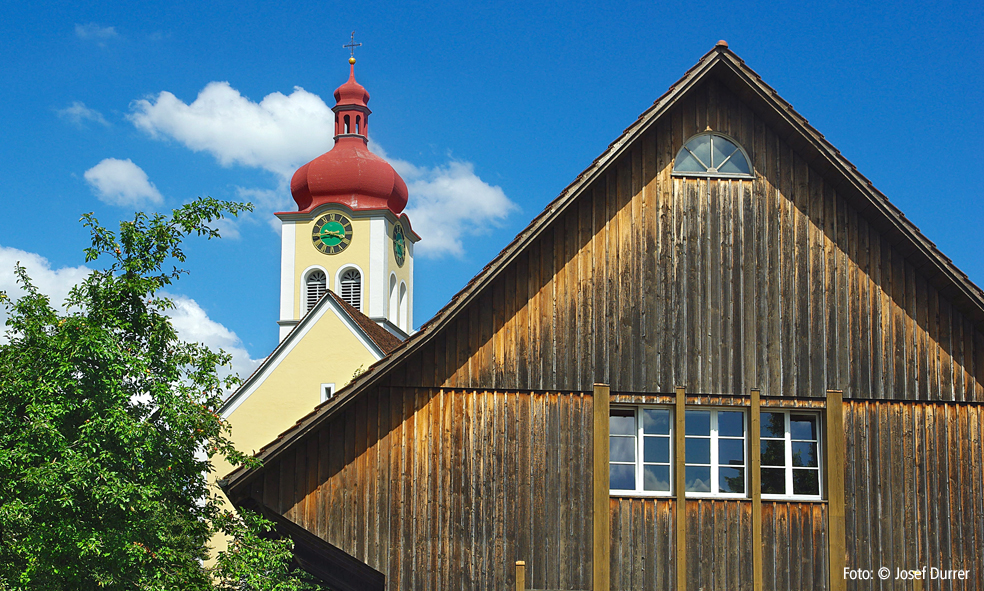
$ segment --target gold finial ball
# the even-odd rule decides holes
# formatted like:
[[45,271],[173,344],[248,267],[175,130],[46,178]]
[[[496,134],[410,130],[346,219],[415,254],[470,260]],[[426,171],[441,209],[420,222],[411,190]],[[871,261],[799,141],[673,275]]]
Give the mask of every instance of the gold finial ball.
[[349,63],[354,65],[356,63],[356,59],[354,57],[350,57],[348,61],[349,61]]

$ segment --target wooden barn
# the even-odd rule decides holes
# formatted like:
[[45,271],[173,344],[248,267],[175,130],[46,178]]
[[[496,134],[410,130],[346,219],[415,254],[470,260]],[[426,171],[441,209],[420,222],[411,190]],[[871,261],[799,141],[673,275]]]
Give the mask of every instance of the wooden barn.
[[297,543],[298,562],[339,589],[433,590],[462,589],[671,590],[984,589],[984,294],[818,132],[721,41],[645,112],[422,329],[262,450],[263,468],[232,472],[223,484],[232,502],[270,514]]

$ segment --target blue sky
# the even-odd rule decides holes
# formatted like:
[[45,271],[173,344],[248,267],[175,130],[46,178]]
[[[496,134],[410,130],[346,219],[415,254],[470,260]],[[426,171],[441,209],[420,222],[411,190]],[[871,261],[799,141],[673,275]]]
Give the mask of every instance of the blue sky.
[[904,3],[803,2],[789,5],[749,2],[578,3],[506,2],[488,5],[431,2],[147,3],[48,2],[41,6],[15,1],[0,5],[0,204],[0,289],[11,289],[13,260],[27,262],[38,283],[57,297],[85,273],[82,251],[89,238],[77,219],[90,210],[106,225],[131,216],[135,209],[166,211],[199,195],[256,201],[258,211],[226,228],[230,237],[217,243],[191,242],[189,274],[170,290],[180,304],[175,321],[186,336],[234,351],[241,372],[273,350],[277,337],[279,241],[270,212],[292,206],[286,182],[294,168],[332,147],[324,121],[333,90],[347,78],[345,43],[354,28],[360,47],[356,74],[372,95],[371,143],[394,162],[411,187],[409,214],[423,238],[416,268],[416,321],[425,322],[644,110],[721,38],[838,148],[978,285],[984,284],[981,177],[984,148],[984,65],[975,45],[984,30],[984,7],[978,2]]

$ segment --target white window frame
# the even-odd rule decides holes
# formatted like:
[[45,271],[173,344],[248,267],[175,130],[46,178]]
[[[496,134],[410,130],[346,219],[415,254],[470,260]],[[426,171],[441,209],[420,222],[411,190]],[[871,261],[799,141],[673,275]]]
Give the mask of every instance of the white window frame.
[[[635,445],[635,458],[634,463],[636,489],[610,489],[610,495],[619,496],[670,497],[674,495],[674,477],[673,466],[674,462],[675,436],[674,411],[672,407],[653,405],[643,405],[639,406],[614,406],[610,410],[633,411],[636,424]],[[642,411],[646,409],[669,411],[669,479],[670,485],[668,491],[649,491],[643,489],[644,482],[645,466],[644,456],[645,444],[644,423],[641,419]],[[628,462],[613,462],[609,457],[609,465],[628,465]],[[664,435],[657,435],[649,434],[648,437],[667,437]],[[661,463],[649,462],[649,464],[665,465]],[[612,437],[611,432],[608,439]]]
[[[824,487],[822,433],[822,425],[820,413],[797,409],[761,408],[761,413],[776,413],[784,415],[784,450],[785,466],[768,466],[760,464],[760,469],[784,469],[786,494],[762,494],[762,499],[777,500],[822,500]],[[816,422],[817,467],[804,467],[798,469],[816,470],[818,475],[818,494],[814,495],[793,493],[793,482],[792,449],[791,418],[792,414],[812,416]],[[760,436],[760,441],[778,441],[778,438],[764,437]]]
[[[710,435],[706,436],[696,436],[684,434],[684,439],[706,438],[710,440],[710,461],[711,491],[707,492],[697,491],[685,491],[686,498],[736,498],[740,499],[749,498],[749,456],[749,413],[745,407],[716,407],[696,406],[694,407],[686,407],[684,411],[703,411],[711,413]],[[744,478],[743,493],[733,493],[719,492],[720,471],[721,467],[739,467],[734,465],[727,464],[723,465],[719,463],[719,442],[721,438],[728,439],[739,439],[735,436],[719,436],[718,412],[741,412],[743,424],[743,456],[744,464],[740,466],[743,470]],[[688,464],[684,460],[684,475],[688,466],[708,466],[708,464]],[[684,449],[684,459],[687,453]],[[686,415],[683,422],[686,424]]]
[[334,396],[335,388],[335,383],[322,383],[320,390],[321,402],[325,402]]
[[[753,162],[748,153],[736,139],[724,133],[712,131],[705,131],[686,138],[674,158],[671,176],[676,177],[687,177],[719,179],[755,179]],[[708,136],[712,144],[714,137],[722,138],[733,144],[745,159],[749,169],[749,173],[728,173],[718,172],[716,167],[703,172],[677,170],[678,161],[685,148],[701,165],[710,166],[701,161],[686,146],[695,139],[702,136]]]

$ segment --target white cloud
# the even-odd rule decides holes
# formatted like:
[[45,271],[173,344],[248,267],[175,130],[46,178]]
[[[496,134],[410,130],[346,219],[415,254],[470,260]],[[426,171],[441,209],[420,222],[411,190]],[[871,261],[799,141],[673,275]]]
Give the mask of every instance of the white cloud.
[[[237,335],[223,325],[210,319],[207,314],[194,299],[179,295],[161,294],[173,301],[176,307],[168,312],[172,323],[180,338],[185,341],[202,343],[211,348],[216,349],[220,348],[232,356],[232,371],[244,379],[253,372],[262,360],[253,360]],[[229,375],[228,367],[220,375]]]
[[128,117],[135,126],[155,138],[172,138],[194,151],[205,151],[213,155],[223,166],[240,165],[265,169],[277,175],[285,183],[300,165],[330,149],[335,115],[320,97],[297,86],[289,96],[278,92],[268,94],[258,104],[243,96],[227,82],[210,82],[199,94],[194,102],[187,104],[165,90],[154,97],[134,101],[131,105],[132,112]]
[[[64,311],[64,301],[70,289],[85,278],[92,270],[84,266],[52,269],[48,260],[40,255],[10,247],[0,246],[0,290],[5,291],[10,298],[15,300],[24,294],[14,273],[14,267],[19,262],[27,271],[32,283],[44,294],[48,295],[53,306]],[[0,343],[7,342],[5,323],[7,319],[6,311],[0,307]]]
[[[270,214],[274,211],[293,209],[286,184],[298,167],[330,149],[334,114],[321,98],[298,87],[289,95],[271,93],[255,104],[225,82],[210,82],[199,94],[194,102],[187,104],[165,90],[152,98],[133,101],[129,121],[152,137],[173,139],[194,151],[207,151],[225,167],[235,164],[267,170],[278,176],[279,190],[238,188],[240,197],[254,202],[257,210],[224,228],[231,235],[238,235],[237,224],[252,219],[266,219],[279,232],[279,222]],[[407,212],[417,233],[423,237],[416,252],[423,256],[464,256],[464,237],[486,234],[518,208],[499,187],[485,182],[476,174],[472,163],[451,159],[443,166],[419,167],[407,161],[389,158],[379,145],[370,141],[371,150],[390,162],[408,184],[410,200]]]
[[473,163],[451,159],[446,165],[429,168],[416,166],[406,161],[389,158],[380,146],[374,145],[372,150],[389,162],[407,183],[410,196],[406,212],[410,218],[414,231],[423,238],[415,248],[415,254],[434,258],[450,255],[461,258],[464,254],[463,237],[489,234],[493,227],[499,227],[510,214],[520,208],[508,198],[500,187],[488,184],[475,173]]
[[419,244],[415,252],[425,257],[439,257],[449,254],[460,258],[464,253],[462,237],[489,234],[494,227],[499,227],[508,215],[519,208],[508,198],[500,187],[488,184],[475,174],[473,163],[452,160],[447,165],[430,168],[419,168],[401,161],[392,161],[393,166],[406,180],[411,198],[406,211],[417,234],[424,238]]
[[113,26],[104,27],[95,23],[90,22],[86,24],[75,24],[75,32],[77,37],[84,40],[91,40],[102,41],[119,36]]
[[100,112],[87,107],[83,102],[78,101],[74,101],[70,107],[56,110],[58,116],[67,121],[80,128],[85,128],[85,121],[95,122],[108,127],[110,125]]
[[[0,290],[5,291],[10,298],[16,300],[24,294],[16,279],[13,268],[18,262],[26,269],[31,281],[42,293],[48,295],[54,308],[65,313],[64,301],[72,287],[81,283],[92,270],[84,266],[53,269],[47,259],[37,254],[10,247],[0,246]],[[235,333],[221,324],[210,319],[205,311],[192,299],[182,295],[162,294],[174,302],[175,308],[167,312],[180,338],[190,342],[200,342],[212,348],[221,348],[232,355],[232,370],[244,378],[251,374],[261,361],[252,359]],[[8,342],[5,324],[7,317],[6,310],[0,307],[0,343]],[[222,374],[226,376],[229,372],[227,368]]]
[[154,203],[161,203],[163,199],[156,187],[150,182],[146,173],[129,159],[123,160],[112,158],[107,158],[85,172],[84,177],[100,200],[109,204],[123,206],[144,206],[147,202]]

